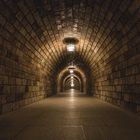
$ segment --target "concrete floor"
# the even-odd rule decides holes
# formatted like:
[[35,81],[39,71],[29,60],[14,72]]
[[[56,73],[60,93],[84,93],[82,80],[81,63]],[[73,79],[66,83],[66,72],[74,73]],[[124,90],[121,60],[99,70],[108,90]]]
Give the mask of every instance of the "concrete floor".
[[107,103],[101,101],[92,97],[82,96],[73,96],[75,92],[69,94],[72,96],[63,96],[67,94],[64,94],[61,96],[52,97],[42,101],[35,103],[15,112],[10,113],[0,116],[0,140],[140,140],[140,118],[133,114],[124,110]]

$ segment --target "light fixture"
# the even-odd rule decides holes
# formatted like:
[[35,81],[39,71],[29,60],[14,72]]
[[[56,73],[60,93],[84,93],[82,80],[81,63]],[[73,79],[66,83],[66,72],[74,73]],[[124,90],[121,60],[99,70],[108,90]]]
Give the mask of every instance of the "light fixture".
[[71,82],[71,87],[74,87],[74,84],[72,79]]
[[78,44],[79,40],[77,38],[71,37],[66,37],[68,38],[64,38],[63,43],[66,44],[67,50],[69,52],[74,52],[76,48],[76,44]]
[[74,87],[74,83],[71,83],[71,87]]
[[72,79],[75,77],[71,76],[71,80]]
[[70,72],[71,74],[75,72],[71,69]]
[[67,47],[67,51],[70,52],[74,52],[75,50],[75,45],[73,44],[68,44]]
[[71,87],[74,87],[74,81],[73,80],[74,76],[71,76]]

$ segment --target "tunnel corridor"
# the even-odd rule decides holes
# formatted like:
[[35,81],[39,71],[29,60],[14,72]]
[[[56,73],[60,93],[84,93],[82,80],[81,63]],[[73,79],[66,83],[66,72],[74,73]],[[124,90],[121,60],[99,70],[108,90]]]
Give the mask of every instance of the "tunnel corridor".
[[[92,139],[102,140],[109,139],[113,140],[118,139],[130,139],[135,136],[134,140],[139,140],[140,126],[139,116],[140,114],[140,0],[0,0],[0,140],[11,139],[27,139],[28,131],[21,133],[25,126],[29,129],[29,134],[38,130],[40,134],[32,135],[32,140],[36,135],[37,139],[42,133],[44,139],[46,138],[55,140],[61,132],[60,139],[80,139],[87,140]],[[58,126],[62,120],[62,126]],[[66,135],[63,133],[60,131],[66,131]],[[68,133],[68,138],[65,137]],[[31,123],[31,129],[29,128]],[[72,134],[70,137],[70,131]]]

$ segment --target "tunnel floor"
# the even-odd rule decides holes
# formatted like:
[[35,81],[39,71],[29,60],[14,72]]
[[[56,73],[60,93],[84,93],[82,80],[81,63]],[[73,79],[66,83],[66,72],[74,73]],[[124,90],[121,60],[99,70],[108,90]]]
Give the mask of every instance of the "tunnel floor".
[[51,97],[28,106],[17,111],[0,116],[0,140],[40,140],[94,140],[140,140],[140,121],[139,117],[131,113],[119,108],[112,105],[99,100],[93,97],[84,96],[76,91],[71,92],[64,93],[58,96]]

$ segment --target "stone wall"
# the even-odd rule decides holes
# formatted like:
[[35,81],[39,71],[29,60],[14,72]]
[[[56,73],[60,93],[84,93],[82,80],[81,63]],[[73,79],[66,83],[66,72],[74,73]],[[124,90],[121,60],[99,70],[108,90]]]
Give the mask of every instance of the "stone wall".
[[138,8],[137,10],[138,2],[137,5],[135,4],[137,3],[126,6],[128,5],[126,3],[125,7],[127,8],[122,9],[123,14],[120,15],[117,19],[113,18],[113,23],[112,21],[109,27],[108,25],[108,30],[110,34],[110,37],[103,41],[102,48],[101,52],[102,51],[104,53],[100,53],[100,49],[96,57],[95,58],[95,60],[97,56],[98,61],[98,65],[95,65],[93,72],[95,76],[95,85],[93,85],[95,90],[95,93],[97,97],[106,101],[126,108],[134,112],[136,112],[140,114],[140,19],[140,11]]
[[15,110],[23,106],[34,102],[42,99],[50,94],[50,80],[48,74],[45,69],[44,66],[45,64],[41,61],[42,59],[42,54],[40,54],[39,50],[36,49],[34,45],[37,41],[38,40],[33,40],[33,38],[29,32],[29,28],[32,26],[26,26],[25,28],[26,22],[27,21],[21,21],[20,17],[24,17],[21,15],[23,14],[15,16],[0,0],[0,6],[1,10],[0,15],[0,114],[3,113]]
[[[44,98],[45,97],[50,93],[50,83],[46,76],[46,74],[40,67],[40,65],[34,64],[36,61],[32,59],[28,55],[28,53],[24,53],[17,47],[11,44],[9,40],[4,37],[6,36],[0,36],[0,87],[0,113],[6,112],[18,109],[22,106],[29,104]],[[23,48],[26,46],[22,46]]]
[[80,62],[75,64],[82,66],[84,66],[79,59],[83,60],[89,69],[85,68],[90,73],[92,69],[91,80],[88,85],[92,84],[91,89],[96,96],[104,100],[117,105],[125,107],[135,112],[140,112],[140,36],[140,0],[75,0],[72,2],[69,0],[0,0],[0,113],[7,112],[41,99],[51,94],[53,83],[52,78],[54,73],[60,70],[61,65],[68,65],[68,52],[66,51],[66,47],[63,43],[63,39],[70,36],[71,34],[79,40],[79,43],[76,47],[76,52],[78,55],[73,54],[73,58]]

